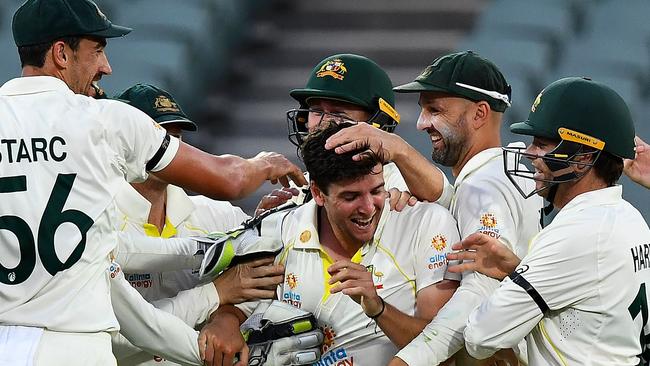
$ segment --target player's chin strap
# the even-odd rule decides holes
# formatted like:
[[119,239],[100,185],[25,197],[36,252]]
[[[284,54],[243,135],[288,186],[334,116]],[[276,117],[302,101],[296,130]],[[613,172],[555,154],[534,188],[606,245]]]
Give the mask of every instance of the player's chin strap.
[[548,195],[546,199],[548,201],[548,205],[542,208],[540,215],[540,225],[543,229],[545,226],[545,218],[549,216],[554,209],[553,201],[557,192],[558,184],[554,182],[548,189]]

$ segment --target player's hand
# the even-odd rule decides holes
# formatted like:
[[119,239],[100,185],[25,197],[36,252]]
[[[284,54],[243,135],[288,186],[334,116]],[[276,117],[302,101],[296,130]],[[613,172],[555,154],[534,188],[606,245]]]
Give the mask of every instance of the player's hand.
[[250,160],[252,160],[264,165],[268,171],[267,176],[267,180],[271,181],[271,183],[275,184],[279,182],[285,187],[289,187],[289,178],[298,186],[302,186],[308,184],[300,168],[288,160],[287,158],[280,154],[273,152],[261,152]]
[[331,276],[329,283],[331,285],[330,293],[334,294],[340,292],[351,297],[356,302],[361,304],[363,311],[370,317],[376,315],[381,311],[383,306],[381,298],[378,295],[372,277],[372,273],[367,270],[365,266],[354,263],[348,260],[342,260],[336,262],[327,269]]
[[274,257],[273,256],[239,264],[226,270],[213,281],[219,295],[220,304],[237,304],[254,299],[270,299],[274,297],[277,286],[283,282],[284,270],[284,265],[273,265]]
[[275,189],[270,193],[262,197],[256,208],[255,212],[255,216],[259,215],[265,211],[276,207],[281,205],[285,203],[291,199],[295,196],[298,196],[300,192],[297,188],[292,187],[290,188],[284,187],[281,189]]
[[[385,163],[393,160],[395,154],[400,151],[403,141],[400,137],[394,134],[381,130],[366,123],[359,123],[358,125],[343,129],[332,136],[326,141],[325,149],[335,149],[336,153],[341,154],[359,149],[366,148],[374,153]],[[353,156],[353,160],[360,160],[364,158],[364,153],[360,153]]]
[[413,196],[409,191],[401,191],[396,188],[392,188],[388,190],[389,200],[389,206],[392,211],[400,212],[407,206],[413,206],[418,202],[417,197]]
[[630,179],[643,186],[650,189],[650,145],[637,136],[636,135],[635,140],[636,147],[635,150],[635,159],[624,159],[624,172]]
[[234,314],[223,312],[218,314],[207,324],[203,328],[200,333],[198,339],[200,355],[205,364],[211,366],[229,366],[233,365],[236,354],[240,360],[234,366],[248,366],[249,349],[240,332],[239,325],[239,319]]
[[463,262],[459,264],[449,266],[448,271],[455,273],[461,273],[467,271],[476,271],[490,277],[501,280],[507,276],[516,269],[521,260],[509,249],[498,240],[482,233],[474,233],[461,241],[453,245],[451,249],[460,251],[447,254],[447,260],[462,260]]

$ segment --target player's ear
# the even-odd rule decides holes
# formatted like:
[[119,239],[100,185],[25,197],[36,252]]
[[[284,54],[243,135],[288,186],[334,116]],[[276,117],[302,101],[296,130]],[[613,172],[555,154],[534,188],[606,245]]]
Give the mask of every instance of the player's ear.
[[70,56],[69,54],[71,50],[65,42],[61,41],[57,41],[53,43],[50,53],[51,58],[55,66],[60,69],[64,69],[67,68],[68,61]]
[[310,189],[312,196],[314,200],[317,204],[319,206],[323,206],[324,204],[324,195],[325,195],[322,191],[314,181],[310,181]]
[[471,119],[472,125],[475,129],[479,129],[489,121],[489,115],[490,107],[488,103],[484,101],[475,102],[474,114]]

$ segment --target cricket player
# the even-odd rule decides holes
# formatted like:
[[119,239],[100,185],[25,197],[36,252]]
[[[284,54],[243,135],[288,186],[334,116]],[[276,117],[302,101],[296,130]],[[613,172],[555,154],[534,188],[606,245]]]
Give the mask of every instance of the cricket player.
[[22,77],[8,81],[0,89],[0,134],[3,138],[0,148],[2,171],[0,182],[2,230],[0,253],[3,262],[0,271],[0,330],[3,350],[0,354],[13,356],[12,365],[114,365],[109,332],[119,329],[110,298],[110,253],[116,244],[114,196],[125,178],[131,181],[146,178],[149,171],[168,181],[215,198],[232,199],[243,196],[253,191],[266,180],[285,180],[290,177],[303,184],[304,178],[297,167],[278,154],[264,153],[253,159],[206,154],[168,135],[145,114],[121,102],[92,99],[92,84],[112,72],[104,51],[107,38],[125,36],[131,29],[113,25],[91,0],[27,0],[14,14],[12,29],[22,66]]
[[[390,78],[382,68],[373,61],[363,56],[351,54],[338,54],[327,57],[319,62],[311,72],[304,88],[294,89],[289,93],[299,104],[299,108],[287,111],[287,121],[290,141],[299,148],[307,134],[315,131],[325,122],[362,121],[373,127],[389,133],[394,131],[400,120],[400,116],[395,109],[395,98]],[[438,202],[448,208],[453,191],[451,186],[443,173],[424,159],[425,163],[431,167],[431,176],[426,177],[436,182],[430,184],[434,189],[421,190],[422,182],[412,187],[406,184],[401,172],[394,163],[387,161],[384,167],[384,177],[387,189],[396,188],[400,191],[390,190],[391,195],[409,190],[418,193],[420,198]],[[274,190],[271,194],[263,197],[255,213],[278,206],[290,199],[301,203],[304,197],[292,197],[299,194],[299,190],[293,189]],[[391,200],[400,198],[392,195]]]
[[[524,197],[542,196],[560,210],[557,215],[530,243],[529,254],[519,258],[491,238],[477,235],[464,241],[461,246],[479,250],[481,257],[489,247],[502,254],[498,257],[483,257],[504,266],[504,270],[490,273],[487,261],[481,260],[463,264],[503,280],[500,287],[471,314],[464,334],[468,351],[476,358],[486,358],[499,349],[511,347],[525,337],[528,348],[529,365],[647,365],[649,360],[648,340],[647,295],[646,284],[650,282],[650,263],[647,256],[650,239],[650,230],[639,212],[622,198],[622,187],[615,184],[623,172],[623,159],[634,158],[634,125],[626,103],[613,89],[590,79],[573,77],[559,80],[546,87],[537,97],[525,122],[511,124],[511,132],[534,137],[527,149],[504,148],[506,155],[514,155],[514,161],[525,159],[531,161],[534,171],[523,171],[512,165],[504,166],[507,175],[535,181],[535,189],[529,190],[513,182]],[[459,258],[476,259],[477,253],[460,253]]]
[[[433,146],[432,157],[434,162],[451,167],[455,179],[450,210],[457,221],[461,239],[479,231],[498,239],[518,254],[526,254],[528,241],[539,231],[539,211],[542,205],[541,199],[523,200],[502,170],[503,160],[500,137],[500,127],[503,113],[510,104],[510,87],[499,69],[491,62],[470,51],[445,55],[436,59],[412,82],[395,88],[396,92],[419,93],[420,115],[417,124],[418,129],[429,134]],[[416,339],[398,353],[393,365],[438,365],[463,348],[463,332],[468,316],[475,307],[498,286],[498,282],[477,273],[467,272],[453,297]],[[402,139],[364,125],[359,125],[342,131],[328,140],[327,147],[341,153],[358,148],[359,144],[370,143],[370,149],[386,159],[395,162],[410,188],[420,183],[437,184],[432,178],[436,173],[431,165]],[[456,360],[457,364],[473,363],[459,355]],[[532,183],[523,181],[523,185]]]
[[[217,231],[224,232],[239,225],[249,217],[239,208],[225,201],[215,201],[202,196],[189,196],[180,188],[169,184],[151,175],[147,180],[141,183],[125,183],[115,198],[118,210],[117,231],[130,233],[134,237],[141,235],[164,238],[198,236]],[[215,310],[221,304],[235,304],[247,300],[273,297],[275,292],[266,288],[282,282],[283,268],[257,265],[247,270],[232,267],[213,282],[197,287],[198,279],[196,272],[191,269],[170,271],[160,267],[150,267],[148,271],[130,272],[126,266],[122,265],[127,280],[146,300],[167,311],[178,316],[193,329],[206,320],[210,312]],[[181,139],[184,131],[197,131],[197,124],[189,119],[171,94],[155,86],[146,84],[136,84],[115,97],[143,111],[166,130],[168,134]],[[120,365],[153,365],[176,364],[129,346],[122,337],[113,337],[114,352]],[[272,257],[260,263],[274,263]]]
[[[358,151],[342,155],[324,149],[325,139],[340,130],[349,127],[349,123],[331,123],[328,127],[310,135],[301,148],[301,155],[310,175],[312,200],[285,215],[275,235],[281,239],[285,249],[277,259],[285,265],[285,281],[278,290],[278,299],[315,315],[325,335],[322,357],[317,365],[347,364],[362,365],[386,364],[397,351],[415,337],[454,292],[458,282],[445,279],[447,247],[458,235],[455,222],[447,210],[435,203],[419,203],[400,212],[392,211],[385,206],[386,198],[381,161],[375,156],[357,161],[351,159]],[[232,319],[244,320],[244,313],[235,307],[219,307],[215,324],[232,325]]]

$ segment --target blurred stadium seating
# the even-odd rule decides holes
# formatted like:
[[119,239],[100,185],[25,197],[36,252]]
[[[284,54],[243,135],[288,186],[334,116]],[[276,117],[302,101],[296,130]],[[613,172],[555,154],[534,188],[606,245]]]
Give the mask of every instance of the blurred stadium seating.
[[[475,27],[459,45],[458,50],[472,49],[499,65],[513,87],[513,107],[506,113],[503,134],[506,142],[515,138],[506,130],[509,123],[525,119],[534,98],[543,87],[553,81],[566,76],[585,76],[604,83],[616,90],[627,102],[633,115],[637,134],[646,140],[650,139],[650,125],[648,118],[650,99],[650,23],[647,18],[650,13],[650,0],[615,1],[611,0],[536,1],[532,0],[496,0],[489,3],[484,13],[480,15]],[[650,220],[650,192],[624,178],[624,196],[642,212],[646,220]]]
[[[637,134],[650,141],[650,27],[650,0],[399,0],[330,0],[326,2],[284,0],[96,0],[114,23],[133,27],[135,31],[123,39],[110,40],[107,52],[115,74],[102,80],[102,86],[112,95],[138,82],[154,83],[172,92],[201,126],[201,133],[187,135],[187,140],[209,151],[251,156],[261,150],[279,151],[296,160],[295,150],[286,139],[285,111],[296,106],[288,94],[290,89],[302,86],[311,68],[326,55],[343,52],[361,53],[375,60],[386,69],[396,85],[410,81],[437,56],[451,51],[472,49],[496,63],[503,71],[513,88],[513,107],[506,112],[503,133],[504,143],[516,139],[508,131],[509,122],[525,119],[534,98],[546,84],[563,76],[587,76],[610,85],[626,99],[635,118]],[[0,72],[5,80],[19,74],[20,68],[11,33],[11,16],[23,0],[1,0],[0,5]],[[396,131],[427,156],[430,152],[430,142],[414,128],[419,111],[414,96],[399,95],[396,103],[404,121]],[[624,179],[625,195],[650,219],[650,193]],[[260,195],[272,188],[266,186],[253,197],[239,203],[250,213]]]

